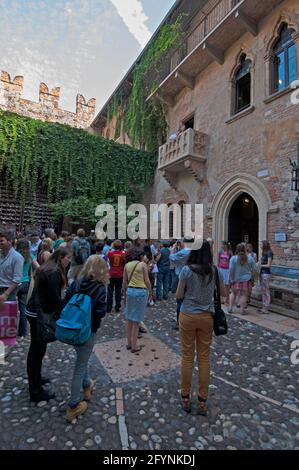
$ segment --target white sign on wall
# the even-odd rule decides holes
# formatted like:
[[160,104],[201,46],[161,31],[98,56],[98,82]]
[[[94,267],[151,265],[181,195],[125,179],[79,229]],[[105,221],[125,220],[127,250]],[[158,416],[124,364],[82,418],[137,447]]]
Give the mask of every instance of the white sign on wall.
[[275,233],[275,241],[278,242],[285,242],[287,241],[287,237],[286,233]]

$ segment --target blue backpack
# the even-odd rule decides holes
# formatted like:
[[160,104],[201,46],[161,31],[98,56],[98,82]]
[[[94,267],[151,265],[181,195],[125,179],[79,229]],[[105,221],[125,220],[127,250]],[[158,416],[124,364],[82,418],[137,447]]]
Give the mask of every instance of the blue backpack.
[[56,330],[55,335],[57,340],[70,345],[82,345],[91,337],[91,309],[92,305],[90,295],[80,294],[74,294],[62,311],[59,319],[56,323]]

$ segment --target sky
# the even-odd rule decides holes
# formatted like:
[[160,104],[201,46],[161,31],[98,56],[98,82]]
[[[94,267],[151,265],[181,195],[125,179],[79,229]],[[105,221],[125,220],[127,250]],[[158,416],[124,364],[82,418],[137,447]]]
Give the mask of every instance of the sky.
[[135,60],[175,1],[176,0],[0,0],[0,69],[8,72],[12,78],[16,75],[24,75],[24,88],[23,97],[38,102],[39,82],[44,81],[50,89],[61,86],[60,101],[60,108],[75,112],[75,101],[77,93],[83,94],[87,100],[95,97],[97,101],[96,112],[100,110]]

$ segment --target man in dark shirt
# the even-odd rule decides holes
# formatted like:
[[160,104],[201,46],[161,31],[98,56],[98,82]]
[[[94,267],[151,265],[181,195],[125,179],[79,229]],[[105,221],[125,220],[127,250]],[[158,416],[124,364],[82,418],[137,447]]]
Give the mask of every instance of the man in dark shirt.
[[162,249],[161,247],[159,253],[157,256],[157,266],[159,271],[157,275],[157,287],[156,291],[157,295],[157,300],[162,300],[162,294],[164,301],[168,299],[169,284],[170,276],[170,255],[169,242],[162,242]]

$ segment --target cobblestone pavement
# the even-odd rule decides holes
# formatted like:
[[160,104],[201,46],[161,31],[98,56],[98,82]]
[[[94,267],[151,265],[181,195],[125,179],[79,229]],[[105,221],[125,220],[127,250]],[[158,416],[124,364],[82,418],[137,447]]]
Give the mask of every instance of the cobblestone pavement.
[[[169,300],[147,310],[146,324],[150,331],[139,342],[145,346],[137,356],[125,350],[123,313],[107,315],[98,333],[98,341],[91,362],[91,375],[98,380],[91,402],[86,413],[69,425],[65,420],[66,401],[69,393],[74,354],[73,349],[57,342],[50,345],[44,363],[43,375],[52,377],[51,388],[55,388],[56,398],[47,403],[33,404],[28,399],[26,368],[26,356],[29,344],[29,339],[22,340],[11,352],[5,365],[0,365],[0,449],[76,449],[105,450],[128,449],[175,450],[212,449],[299,449],[299,420],[298,387],[299,367],[290,363],[290,346],[293,338],[232,315],[228,317],[230,330],[227,337],[215,338],[212,350],[212,378],[210,387],[209,410],[208,417],[197,416],[195,408],[189,416],[180,409],[179,336],[173,329],[175,314],[175,301],[173,297]],[[197,383],[194,372],[194,388]]]

